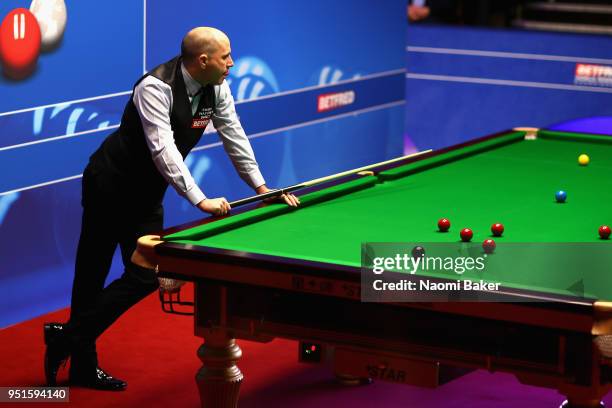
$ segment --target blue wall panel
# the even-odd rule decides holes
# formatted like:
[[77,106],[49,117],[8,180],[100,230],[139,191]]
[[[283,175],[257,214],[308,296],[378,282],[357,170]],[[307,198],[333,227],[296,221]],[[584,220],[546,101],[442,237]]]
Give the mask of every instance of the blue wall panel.
[[406,97],[406,122],[405,141],[407,145],[422,148],[438,148],[517,126],[545,127],[550,124],[576,118],[612,114],[612,88],[608,86],[593,86],[580,82],[576,75],[577,64],[589,64],[605,67],[612,67],[612,37],[587,35],[432,26],[414,24],[407,31],[406,62],[407,66]]
[[[9,80],[0,74],[0,112],[4,112],[124,91],[131,89],[134,78],[143,73],[143,20],[144,6],[142,1],[129,1],[111,0],[93,3],[88,1],[66,0],[68,19],[62,43],[57,49],[40,55],[35,73],[24,81]],[[4,17],[11,10],[19,7],[28,8],[30,3],[22,0],[5,0],[0,3],[0,19]]]
[[236,59],[255,56],[265,62],[271,70],[280,90],[294,89],[318,82],[318,72],[326,65],[337,67],[350,75],[371,73],[404,67],[398,54],[400,41],[395,36],[405,33],[405,3],[397,0],[386,1],[384,5],[367,0],[336,0],[332,2],[318,1],[271,1],[259,2],[237,1],[229,4],[221,2],[206,2],[199,0],[184,0],[178,8],[176,3],[158,1],[149,3],[148,13],[147,60],[148,69],[178,54],[181,39],[190,28],[203,25],[218,27],[230,35],[233,55]]

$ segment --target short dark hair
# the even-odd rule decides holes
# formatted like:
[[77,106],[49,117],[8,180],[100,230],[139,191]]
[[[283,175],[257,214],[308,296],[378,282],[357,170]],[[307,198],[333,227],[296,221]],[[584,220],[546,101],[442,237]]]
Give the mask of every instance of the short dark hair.
[[190,62],[194,60],[196,57],[194,53],[189,50],[185,43],[184,39],[181,43],[181,55],[184,61]]

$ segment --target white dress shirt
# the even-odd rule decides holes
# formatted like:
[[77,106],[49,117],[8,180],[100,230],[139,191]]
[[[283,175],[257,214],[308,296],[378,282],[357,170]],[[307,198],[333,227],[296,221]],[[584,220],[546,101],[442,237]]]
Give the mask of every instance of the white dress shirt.
[[[174,137],[170,122],[170,114],[173,104],[172,87],[159,79],[149,75],[134,88],[133,101],[141,119],[147,144],[151,152],[154,164],[165,180],[194,205],[206,198],[200,187],[196,184],[179,151],[174,142]],[[236,114],[233,97],[227,82],[223,81],[222,85],[214,85],[216,100],[216,112],[212,118],[213,125],[219,134],[225,150],[242,179],[254,189],[266,183],[255,159],[253,150]],[[193,79],[181,63],[181,69],[189,98],[192,105],[192,115],[199,102],[201,85]]]

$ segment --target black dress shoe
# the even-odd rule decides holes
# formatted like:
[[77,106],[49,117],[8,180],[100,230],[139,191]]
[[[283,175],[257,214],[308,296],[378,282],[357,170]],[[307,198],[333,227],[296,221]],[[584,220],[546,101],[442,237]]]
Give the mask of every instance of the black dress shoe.
[[75,370],[70,372],[70,384],[90,388],[101,390],[118,391],[122,391],[127,387],[127,383],[124,381],[111,376],[99,367],[96,367],[92,370]]
[[69,342],[67,338],[65,325],[58,323],[44,323],[44,339],[46,346],[44,358],[44,366],[46,381],[48,386],[57,386],[56,379],[60,366],[65,366],[70,354]]

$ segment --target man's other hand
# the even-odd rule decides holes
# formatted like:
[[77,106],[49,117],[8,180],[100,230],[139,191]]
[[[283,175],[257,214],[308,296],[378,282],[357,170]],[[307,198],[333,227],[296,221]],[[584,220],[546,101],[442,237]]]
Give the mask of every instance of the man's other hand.
[[231,208],[229,202],[223,197],[219,198],[204,199],[197,204],[198,208],[203,211],[214,215],[219,216],[227,215]]
[[[300,205],[300,201],[298,197],[290,193],[286,193],[281,195],[277,197],[273,197],[263,201],[268,202],[276,202],[280,201],[292,207],[296,207]],[[265,193],[271,191],[266,185],[262,185],[256,189],[256,193],[260,195]]]

